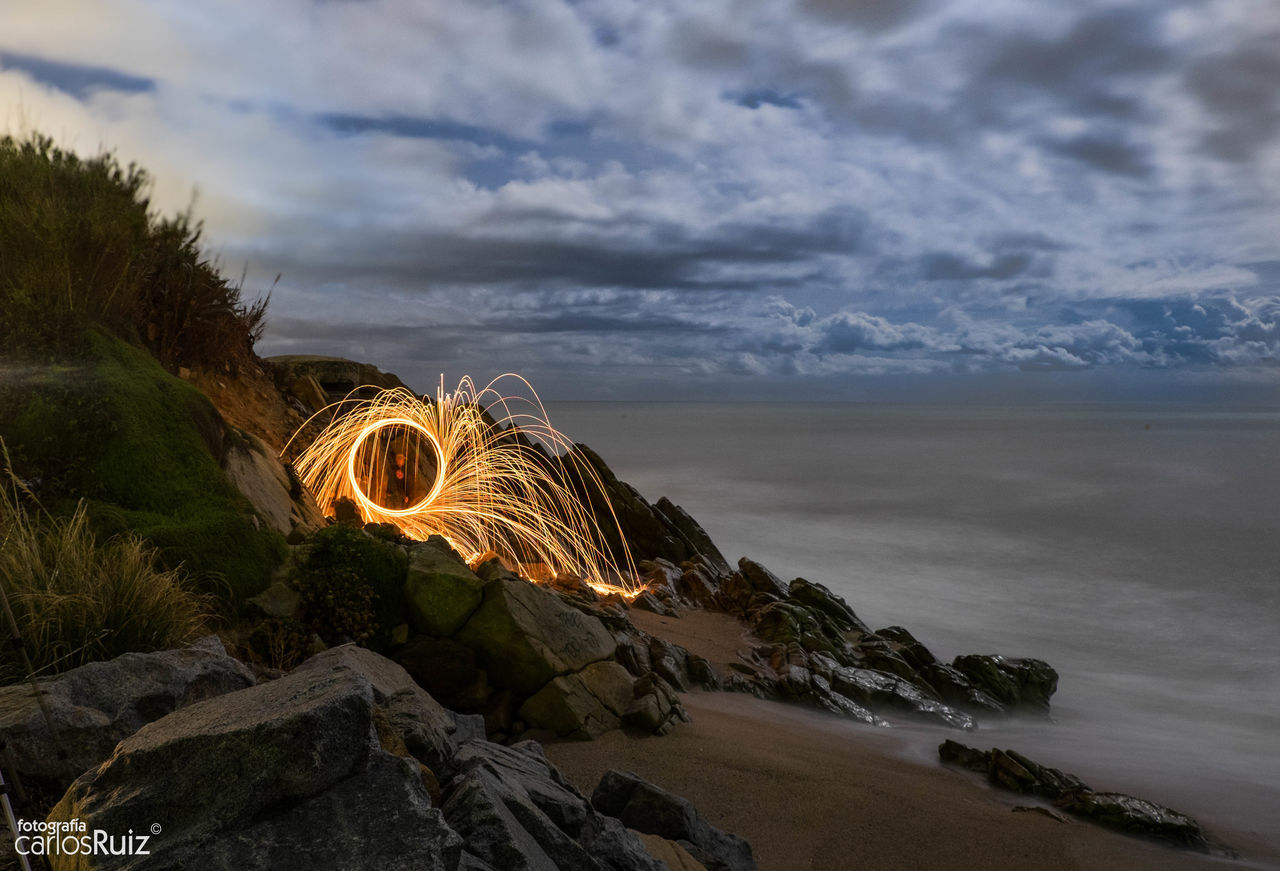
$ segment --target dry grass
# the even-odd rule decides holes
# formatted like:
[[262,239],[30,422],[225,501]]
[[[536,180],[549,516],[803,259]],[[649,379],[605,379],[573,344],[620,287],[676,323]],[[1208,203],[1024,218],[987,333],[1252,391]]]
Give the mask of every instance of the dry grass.
[[[83,502],[68,519],[45,515],[9,470],[7,454],[0,443],[5,468],[0,468],[0,575],[37,673],[48,674],[132,651],[152,651],[180,646],[203,633],[212,601],[191,589],[182,571],[158,569],[154,551],[134,535],[121,535],[99,542],[89,527]],[[0,682],[9,683],[25,677],[16,654],[7,648],[0,656]]]

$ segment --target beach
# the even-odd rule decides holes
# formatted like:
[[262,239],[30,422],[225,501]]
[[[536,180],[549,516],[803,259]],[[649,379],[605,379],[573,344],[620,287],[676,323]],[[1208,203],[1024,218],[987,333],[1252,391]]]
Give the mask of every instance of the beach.
[[1035,812],[1015,812],[1013,808],[1030,804],[1028,798],[993,792],[973,773],[903,758],[892,730],[876,730],[791,706],[735,694],[695,692],[682,698],[693,719],[667,736],[640,738],[616,731],[590,742],[548,743],[547,756],[582,791],[588,795],[609,768],[630,771],[691,800],[712,825],[749,839],[761,871],[896,871],[1004,868],[1026,871],[1186,871],[1280,867],[1280,852],[1239,833],[1215,832],[1245,856],[1239,864],[1182,851],[1111,832],[1081,821],[1060,822]]

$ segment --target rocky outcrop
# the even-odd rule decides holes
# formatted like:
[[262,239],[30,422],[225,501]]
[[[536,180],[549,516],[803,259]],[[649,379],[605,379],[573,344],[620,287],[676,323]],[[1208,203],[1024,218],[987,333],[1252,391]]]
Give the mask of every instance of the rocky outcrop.
[[328,403],[344,399],[349,393],[363,386],[370,386],[382,389],[408,388],[396,375],[382,371],[370,364],[361,363],[343,358],[311,355],[282,355],[264,359],[280,391],[292,391],[301,398],[306,397],[309,404],[317,403],[318,397],[314,396],[307,381],[312,380],[323,392]]
[[184,707],[146,725],[118,745],[107,761],[76,779],[48,818],[55,823],[78,819],[89,829],[111,833],[150,832],[146,854],[60,857],[54,869],[243,869],[426,869],[432,871],[511,869],[606,871],[661,871],[662,867],[620,820],[597,811],[548,761],[537,743],[526,741],[508,747],[484,741],[473,718],[457,717],[440,706],[394,662],[351,644],[315,656],[284,677]]
[[[653,667],[646,653],[644,670],[623,665],[619,659],[620,641],[610,627],[631,628],[620,598],[603,599],[583,584],[565,584],[558,588],[535,585],[515,576],[494,559],[471,569],[442,539],[411,543],[405,598],[415,634],[395,655],[418,681],[458,710],[483,714],[487,730],[496,737],[512,737],[526,728],[545,729],[564,737],[591,738],[619,726],[659,734],[686,716],[669,682],[645,677]],[[674,672],[676,666],[659,657],[656,666]]]
[[0,687],[0,729],[15,756],[20,775],[60,791],[86,770],[108,759],[118,742],[139,730],[142,726],[188,705],[252,686],[256,680],[245,666],[229,656],[216,636],[210,636],[186,648],[155,653],[128,653],[106,662],[90,663],[40,683],[40,692],[52,718],[52,730],[29,683]]
[[990,783],[1004,790],[1044,798],[1060,810],[1080,818],[1129,834],[1155,839],[1177,846],[1205,853],[1233,856],[1234,852],[1213,840],[1194,819],[1164,806],[1126,794],[1096,791],[1074,775],[1041,765],[1014,751],[997,749],[982,751],[948,740],[939,745],[939,754],[942,761],[985,774]]
[[629,828],[675,841],[710,871],[755,871],[756,865],[750,845],[742,838],[722,831],[710,825],[690,802],[630,773],[611,770],[603,775],[591,798],[592,806],[599,812],[618,819]]
[[249,501],[267,527],[287,536],[301,537],[323,526],[326,521],[311,495],[290,475],[274,452],[268,448],[262,440],[248,433],[239,432],[236,439],[229,441],[223,464],[224,471],[231,482]]

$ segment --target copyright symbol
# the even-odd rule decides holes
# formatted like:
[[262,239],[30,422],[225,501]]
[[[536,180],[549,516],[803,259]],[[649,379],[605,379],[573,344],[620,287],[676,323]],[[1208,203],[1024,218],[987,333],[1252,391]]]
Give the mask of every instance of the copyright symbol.
[[153,835],[157,835],[161,832],[162,828],[159,823],[152,823],[150,829]]

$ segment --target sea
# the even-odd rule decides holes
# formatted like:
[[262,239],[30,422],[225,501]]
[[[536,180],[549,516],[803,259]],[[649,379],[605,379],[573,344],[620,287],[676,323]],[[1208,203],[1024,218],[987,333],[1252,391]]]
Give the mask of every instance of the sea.
[[874,404],[553,402],[546,405],[552,425],[576,441],[587,443],[651,502],[664,495],[694,515],[731,562],[747,554],[782,576],[821,582],[845,598],[872,628],[903,625],[943,660],[968,652],[1044,658],[1061,674],[1050,718],[986,722],[966,736],[935,727],[903,726],[903,754],[936,761],[936,743],[949,736],[976,746],[1013,748],[1046,765],[1073,772],[1097,789],[1129,792],[1191,814],[1206,823],[1256,833],[1269,843],[1280,844],[1280,409],[1251,407],[1080,404],[1003,406]]

